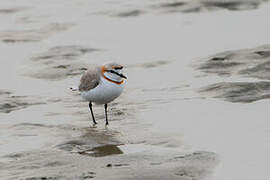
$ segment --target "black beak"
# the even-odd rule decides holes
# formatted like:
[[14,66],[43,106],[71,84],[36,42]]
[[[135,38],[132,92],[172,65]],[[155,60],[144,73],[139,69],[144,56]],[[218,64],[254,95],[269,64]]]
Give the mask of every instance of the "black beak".
[[113,73],[125,79],[126,79],[128,78],[124,75],[112,70],[108,70],[108,72]]
[[125,75],[117,73],[119,76],[125,79],[127,79],[127,77]]

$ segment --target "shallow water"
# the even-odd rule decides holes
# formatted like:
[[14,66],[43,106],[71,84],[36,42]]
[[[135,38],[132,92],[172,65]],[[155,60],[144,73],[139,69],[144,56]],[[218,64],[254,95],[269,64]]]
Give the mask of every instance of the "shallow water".
[[[181,179],[269,179],[268,170],[268,153],[270,149],[268,118],[269,78],[268,71],[270,32],[269,14],[270,4],[266,1],[211,1],[198,0],[190,1],[83,1],[28,1],[17,0],[1,2],[0,15],[0,46],[2,57],[0,69],[1,86],[0,91],[0,179]],[[115,61],[124,64],[128,80],[124,93],[115,101],[109,105],[109,126],[105,127],[103,106],[93,106],[98,125],[93,128],[88,108],[87,102],[83,102],[78,94],[69,90],[70,86],[76,86],[82,73],[92,64],[100,64],[109,61]]]

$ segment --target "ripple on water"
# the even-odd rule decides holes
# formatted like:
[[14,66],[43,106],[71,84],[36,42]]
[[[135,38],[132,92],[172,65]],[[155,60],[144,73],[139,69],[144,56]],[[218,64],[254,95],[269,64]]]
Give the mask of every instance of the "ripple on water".
[[[178,170],[175,174],[184,178],[191,179],[199,179],[207,177],[207,175],[209,175],[212,169],[219,161],[219,158],[216,153],[204,151],[195,151],[195,152],[188,154],[187,154],[180,156],[175,157],[173,160],[180,160],[184,161],[185,166],[184,166]],[[206,163],[209,167],[213,167],[212,168],[208,169],[205,168]]]
[[26,129],[30,129],[45,128],[51,128],[55,127],[51,125],[47,125],[38,123],[19,123],[14,125],[10,128]]
[[21,180],[58,180],[63,178],[61,177],[57,177],[59,176],[55,177],[51,177],[43,176],[41,177],[31,177],[23,179]]
[[10,8],[1,8],[0,10],[0,14],[12,14],[26,10],[28,8],[22,7],[14,7]]
[[[112,8],[106,12],[102,11],[98,13],[112,17],[118,17],[123,18],[136,17],[148,13],[154,13],[158,12],[165,13],[193,13],[210,12],[220,10],[238,11],[243,10],[249,10],[256,9],[262,4],[269,0],[192,0],[186,1],[188,0],[181,0],[169,1],[161,0],[163,1],[151,2],[147,2],[142,6],[138,7],[138,4],[133,4],[131,3],[127,6],[123,6],[123,9],[119,9],[115,10]],[[129,10],[125,10],[128,6]]]
[[34,98],[36,97],[20,96],[13,96],[11,91],[3,90],[0,89],[0,113],[10,113],[10,112],[26,108],[30,106],[44,104],[46,103],[39,100],[41,99],[38,97]]
[[166,65],[171,63],[171,61],[163,60],[157,60],[159,61],[155,61],[138,64],[130,65],[129,64],[128,68],[138,67],[143,68],[154,68]]
[[266,2],[263,0],[228,0],[224,1],[220,0],[200,0],[196,1],[194,0],[190,1],[178,0],[179,1],[174,1],[162,3],[159,5],[155,5],[154,8],[162,10],[168,12],[172,12],[193,13],[197,13],[207,11],[212,11],[221,9],[232,10],[245,10],[254,9],[258,8],[260,4]]
[[37,42],[42,40],[58,32],[61,32],[66,30],[73,25],[69,24],[63,24],[55,23],[51,23],[39,29],[19,30],[13,30],[1,31],[0,34],[0,39],[2,42],[9,43],[16,43]]
[[[260,79],[269,80],[270,78],[270,45],[266,45],[255,48],[230,51],[225,52],[214,55],[207,58],[201,63],[197,66],[197,69],[205,73],[210,75],[227,76],[227,77],[234,76],[242,76],[250,78],[256,78]],[[200,92],[207,95],[211,97],[218,98],[231,102],[251,103],[259,100],[266,99],[270,98],[270,82],[260,81],[256,82],[222,82],[209,85],[201,89]]]
[[224,76],[241,75],[247,77],[253,77],[263,79],[270,79],[270,45],[263,46],[251,49],[247,49],[230,51],[225,52],[216,54],[205,59],[203,61],[197,68],[199,70],[205,73],[210,74],[215,74],[220,76]]
[[210,85],[201,89],[200,92],[208,95],[215,98],[219,98],[225,100],[225,101],[234,102],[249,103],[260,100],[270,98],[270,82],[266,82],[260,81],[262,82],[223,82],[215,84]]
[[33,61],[42,61],[42,63],[47,64],[53,63],[54,61],[61,60],[76,60],[78,57],[91,52],[98,51],[98,49],[88,48],[82,46],[70,45],[67,45],[63,46],[58,46],[51,48],[46,52],[39,54],[33,57],[32,58]]
[[76,75],[81,74],[86,70],[88,65],[81,63],[77,61],[78,62],[74,61],[77,60],[82,56],[88,53],[90,53],[98,51],[98,49],[89,48],[81,46],[71,45],[66,45],[62,46],[57,46],[50,49],[46,52],[37,55],[31,58],[34,64],[38,63],[40,68],[37,68],[31,72],[27,73],[26,75],[36,78],[40,79],[53,80],[59,80],[72,76]]
[[115,16],[118,17],[133,17],[138,16],[144,13],[142,10],[134,9],[135,10],[124,11],[116,14]]

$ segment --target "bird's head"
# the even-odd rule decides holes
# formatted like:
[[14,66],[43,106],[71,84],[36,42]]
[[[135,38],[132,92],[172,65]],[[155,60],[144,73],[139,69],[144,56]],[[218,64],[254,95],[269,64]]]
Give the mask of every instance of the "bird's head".
[[103,75],[104,75],[108,78],[115,81],[122,81],[123,79],[127,79],[127,77],[126,76],[122,74],[123,68],[123,66],[117,63],[107,63],[103,65],[101,66],[103,67],[101,67]]

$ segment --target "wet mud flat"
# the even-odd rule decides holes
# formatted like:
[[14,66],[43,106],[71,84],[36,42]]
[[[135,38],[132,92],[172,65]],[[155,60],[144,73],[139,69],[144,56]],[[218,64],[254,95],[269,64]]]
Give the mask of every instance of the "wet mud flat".
[[[46,123],[42,122],[16,123],[10,126],[7,126],[6,131],[1,131],[4,133],[17,132],[11,134],[8,138],[20,139],[22,144],[28,144],[30,140],[34,141],[33,145],[37,146],[37,141],[41,141],[41,147],[30,150],[27,148],[23,151],[10,148],[15,147],[25,146],[15,141],[15,146],[2,142],[13,152],[5,152],[5,155],[1,156],[1,165],[0,170],[2,179],[94,179],[132,179],[136,178],[141,179],[162,179],[170,177],[170,179],[207,179],[211,177],[212,172],[218,163],[219,159],[218,155],[214,153],[205,151],[183,151],[173,148],[176,144],[167,137],[162,136],[147,131],[147,126],[124,120],[128,117],[134,121],[127,112],[121,112],[122,110],[116,107],[115,112],[110,112],[110,127],[103,128],[103,116],[96,116],[99,124],[95,127],[92,127],[91,122],[87,115],[89,115],[87,111],[78,112],[79,108],[75,108],[76,111],[66,117],[72,116],[78,120],[78,116],[82,126],[78,126],[78,121],[74,124],[65,123],[61,123],[63,114],[51,114],[45,115],[47,120],[60,121],[60,124]],[[82,102],[74,102],[76,105]],[[101,114],[101,108],[97,111]]]
[[[6,130],[1,133],[7,133],[6,138],[11,138],[1,142],[9,152],[4,150],[4,155],[1,156],[0,179],[22,179],[26,180],[35,179],[106,179],[162,179],[170,177],[170,179],[206,179],[210,178],[213,171],[219,161],[218,155],[214,153],[205,151],[187,151],[185,152],[173,147],[177,145],[169,138],[147,131],[147,125],[133,123],[132,114],[120,109],[116,107],[109,112],[110,120],[110,127],[104,127],[103,123],[104,116],[100,116],[102,108],[97,109],[98,113],[96,117],[99,123],[96,127],[92,127],[88,111],[79,111],[78,107],[66,117],[70,119],[77,119],[74,123],[65,123],[63,115],[59,112],[55,114],[51,113],[46,115],[44,119],[48,121],[55,119],[51,123],[37,122],[34,121],[18,123],[6,126]],[[31,107],[25,110],[31,112]],[[81,102],[72,102],[76,104],[81,104]],[[78,119],[79,121],[82,126],[78,126]],[[73,105],[67,109],[75,108]],[[61,101],[56,103],[64,104]],[[125,120],[128,116],[130,120]],[[48,100],[46,103],[51,104]],[[16,149],[20,146],[20,150]]]
[[[107,148],[107,152],[100,156],[95,157],[94,154],[88,154],[62,153],[58,151],[41,151],[15,155],[8,157],[15,162],[2,165],[1,170],[6,174],[5,179],[22,179],[26,180],[35,179],[112,179],[146,179],[167,179],[168,177],[171,179],[210,179],[211,169],[215,167],[218,161],[215,154],[207,152],[198,152],[182,154],[167,150],[160,154],[161,151],[155,152],[155,147],[147,147],[143,148],[138,145],[132,145],[129,147],[144,149],[143,152],[137,152],[126,154],[121,151],[121,146],[115,146],[114,148],[118,148],[117,153],[114,149],[115,155],[113,156],[109,156],[112,151],[113,147]],[[99,147],[93,152],[102,154],[102,147]],[[12,168],[13,172],[9,172],[10,168]],[[16,159],[15,161],[11,159]]]
[[[167,1],[117,1],[113,2],[101,1],[38,1],[32,0],[13,3],[4,3],[0,10],[0,19],[3,23],[0,30],[0,48],[6,58],[0,62],[0,79],[2,83],[0,90],[0,179],[38,180],[43,179],[193,179],[253,179],[259,175],[264,178],[268,173],[266,158],[267,154],[269,131],[267,127],[268,118],[266,109],[269,96],[269,76],[268,71],[269,45],[257,47],[259,42],[251,38],[254,29],[246,28],[241,40],[250,38],[249,44],[252,48],[246,49],[246,42],[238,40],[239,34],[226,34],[231,21],[240,24],[255,14],[263,19],[265,13],[270,12],[267,8],[268,1],[258,0],[231,0],[225,1],[213,0]],[[125,65],[128,81],[126,89],[121,97],[109,105],[109,127],[104,127],[104,107],[95,106],[94,110],[98,123],[97,127],[92,126],[87,102],[83,102],[78,94],[69,90],[70,86],[76,86],[82,73],[90,66],[109,61],[116,61]],[[255,36],[266,45],[268,31],[261,31],[261,35]],[[188,68],[193,59],[199,57],[196,68]],[[258,27],[270,28],[268,23],[258,23]],[[221,27],[225,32],[216,33],[215,26]],[[235,26],[238,31],[243,31],[240,26]],[[234,48],[238,42],[241,50]],[[204,76],[194,76],[200,71]],[[217,77],[214,82],[208,77]],[[206,54],[215,54],[204,58]],[[203,28],[204,36],[200,35]],[[228,51],[222,49],[236,49]]]

